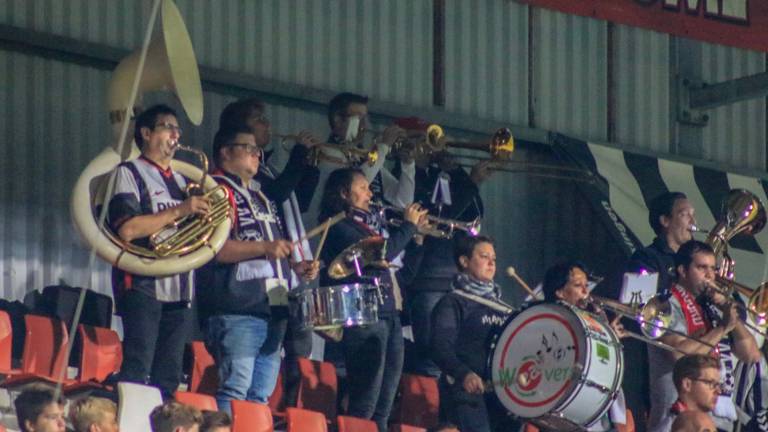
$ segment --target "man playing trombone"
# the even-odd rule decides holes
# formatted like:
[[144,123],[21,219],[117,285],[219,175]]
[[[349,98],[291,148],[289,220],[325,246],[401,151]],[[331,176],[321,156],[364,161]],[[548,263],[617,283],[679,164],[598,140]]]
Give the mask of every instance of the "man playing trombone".
[[670,290],[671,295],[668,300],[670,306],[671,322],[668,327],[659,330],[665,333],[659,340],[678,351],[672,352],[652,346],[648,346],[651,406],[649,422],[649,431],[663,431],[660,425],[664,424],[677,394],[672,378],[672,364],[684,354],[707,354],[719,357],[723,384],[721,394],[713,411],[713,417],[719,429],[730,430],[737,419],[736,408],[733,402],[734,375],[735,358],[749,364],[759,361],[760,355],[755,339],[749,332],[739,314],[738,304],[726,297],[725,293],[715,288],[716,263],[714,252],[710,246],[700,241],[690,240],[680,246],[675,256],[675,264],[678,280]]

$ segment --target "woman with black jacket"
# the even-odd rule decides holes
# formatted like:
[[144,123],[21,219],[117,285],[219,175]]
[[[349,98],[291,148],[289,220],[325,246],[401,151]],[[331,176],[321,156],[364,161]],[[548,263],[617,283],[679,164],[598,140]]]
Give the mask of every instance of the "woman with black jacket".
[[[357,283],[369,283],[376,277],[381,288],[383,303],[378,307],[379,322],[370,325],[346,328],[341,343],[344,354],[349,392],[348,415],[375,420],[380,431],[386,431],[387,422],[402,371],[403,359],[403,338],[399,315],[402,301],[393,271],[386,270],[378,271],[365,270],[362,276],[355,275],[339,280],[330,279],[326,270],[321,273],[321,286]],[[327,265],[345,249],[363,239],[380,236],[386,238],[385,259],[390,262],[400,255],[420,226],[426,223],[426,210],[422,210],[418,204],[412,204],[404,210],[402,225],[387,230],[378,216],[370,212],[370,202],[372,195],[368,182],[361,170],[349,168],[332,171],[326,183],[321,203],[319,223],[343,210],[348,216],[330,228],[320,257]]]
[[492,239],[484,236],[471,237],[467,236],[456,241],[454,252],[455,262],[460,272],[455,276],[452,285],[453,291],[443,297],[437,304],[432,313],[431,354],[442,373],[440,380],[441,396],[441,414],[456,425],[463,432],[515,431],[519,425],[508,415],[487,386],[491,374],[487,367],[490,341],[501,329],[506,319],[513,311],[512,307],[500,300],[500,288],[493,280],[496,270],[496,255]]

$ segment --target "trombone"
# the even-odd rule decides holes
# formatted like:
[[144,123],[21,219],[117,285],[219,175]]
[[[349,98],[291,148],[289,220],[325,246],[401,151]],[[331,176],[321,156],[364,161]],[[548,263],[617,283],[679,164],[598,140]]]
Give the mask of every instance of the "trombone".
[[[471,222],[467,222],[451,219],[439,217],[427,214],[426,216],[430,227],[424,234],[435,238],[448,239],[452,238],[454,234],[457,230],[463,231],[467,233],[471,236],[478,236],[481,230],[481,219],[477,218]],[[403,222],[403,217],[404,209],[397,207],[384,204],[380,202],[373,202],[371,205],[373,212],[378,213],[382,219],[389,225],[394,226],[400,226]],[[400,217],[386,218],[386,211],[390,211],[400,215]]]
[[[714,281],[708,281],[708,287],[727,298],[726,308],[735,304],[738,308],[746,313],[753,318],[755,325],[745,320],[744,325],[763,336],[768,336],[768,296],[765,292],[768,282],[765,282],[755,289],[746,286],[733,280],[717,275]],[[734,292],[740,294],[748,299],[746,305],[738,302],[733,297]]]
[[640,326],[642,335],[626,330],[627,336],[671,352],[688,354],[677,348],[662,342],[657,339],[668,333],[679,335],[696,341],[712,349],[716,348],[715,346],[684,333],[672,329],[673,320],[669,302],[656,295],[643,305],[627,305],[611,299],[594,295],[590,295],[584,302],[584,306],[591,306],[599,311],[608,310],[617,315],[635,320]]
[[[331,143],[318,143],[311,147],[307,157],[310,165],[316,166],[322,161],[344,166],[358,166],[365,163],[371,166],[375,165],[379,157],[378,153],[375,149],[371,150],[362,149],[343,144]],[[299,136],[294,134],[274,134],[272,135],[280,140],[280,146],[286,151],[290,152],[292,147],[287,144],[288,141],[294,141],[298,140]],[[339,156],[332,155],[333,153],[341,154]]]

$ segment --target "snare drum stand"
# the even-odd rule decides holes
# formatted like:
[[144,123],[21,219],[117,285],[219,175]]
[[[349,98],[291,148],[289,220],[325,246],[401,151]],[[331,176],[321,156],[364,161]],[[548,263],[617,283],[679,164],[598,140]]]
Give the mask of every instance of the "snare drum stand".
[[[360,264],[360,260],[361,254],[359,250],[355,250],[348,259],[354,264],[355,272],[358,278],[362,280],[368,278],[363,276],[362,271]],[[379,277],[370,277],[373,284],[376,288],[376,294],[379,304],[383,306],[384,302],[383,295],[381,291],[381,286]]]

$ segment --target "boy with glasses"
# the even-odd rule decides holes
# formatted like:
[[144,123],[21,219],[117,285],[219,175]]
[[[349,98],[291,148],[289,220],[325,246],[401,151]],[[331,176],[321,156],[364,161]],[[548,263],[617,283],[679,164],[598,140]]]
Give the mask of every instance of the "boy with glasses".
[[682,357],[675,363],[673,371],[673,380],[678,396],[658,430],[666,431],[673,430],[697,430],[708,429],[714,431],[716,428],[710,414],[714,409],[721,391],[720,364],[717,359],[709,355],[695,354]]

